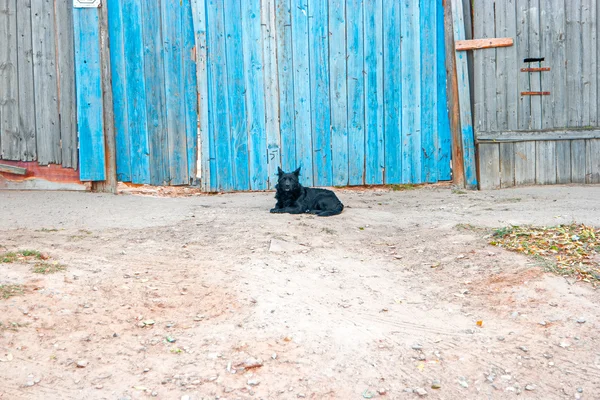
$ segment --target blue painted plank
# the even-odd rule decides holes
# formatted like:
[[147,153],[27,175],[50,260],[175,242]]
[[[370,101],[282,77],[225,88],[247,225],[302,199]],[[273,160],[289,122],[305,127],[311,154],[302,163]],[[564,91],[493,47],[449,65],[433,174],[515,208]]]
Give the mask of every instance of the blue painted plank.
[[292,171],[297,168],[296,151],[296,142],[294,118],[294,93],[293,54],[291,16],[291,4],[290,0],[276,0],[276,26],[277,57],[279,84],[280,133],[281,137],[281,156],[282,168],[286,171]]
[[329,89],[329,62],[328,58],[329,48],[327,25],[328,11],[328,3],[323,0],[308,0],[309,17],[309,50],[311,97],[312,106],[311,112],[314,166],[313,177],[315,186],[332,186],[331,140],[331,113]]
[[363,0],[347,0],[347,67],[348,139],[348,152],[349,176],[348,185],[361,185],[365,183],[365,76],[364,53],[364,16],[362,4]]
[[308,7],[307,0],[292,0],[291,12],[292,16],[293,56],[294,80],[294,104],[295,114],[296,146],[296,155],[298,166],[302,168],[300,177],[302,185],[309,186],[314,184],[313,174],[312,132],[310,80],[308,17]]
[[255,190],[266,190],[268,179],[265,110],[264,71],[262,53],[262,37],[260,11],[260,0],[249,0],[242,3],[242,33],[246,92],[246,106],[248,118],[246,131],[248,138],[250,189]]
[[[329,16],[328,20],[329,26],[329,72],[330,82],[329,89],[331,113],[331,146],[332,150],[331,161],[333,174],[332,183],[339,186],[347,185],[349,181],[348,136],[348,103],[346,56],[346,0],[329,0]],[[350,25],[355,25],[359,22],[349,19]]]
[[402,90],[402,181],[408,183],[421,183],[421,89],[419,71],[421,70],[420,53],[419,14],[418,2],[413,0],[403,0],[401,10],[401,31]]
[[422,159],[420,177],[420,182],[434,183],[438,181],[437,170],[437,128],[438,108],[437,103],[438,99],[437,92],[438,88],[437,81],[438,76],[437,71],[438,65],[436,20],[437,14],[437,2],[424,1],[420,3],[420,61],[421,67],[420,71],[421,99],[421,140],[419,151]]
[[75,9],[73,14],[75,35],[75,44],[77,111],[79,143],[80,177],[81,181],[102,181],[106,180],[105,163],[105,147],[103,123],[103,110],[99,34],[99,18],[97,9]]
[[382,184],[384,180],[385,158],[384,121],[384,77],[383,38],[383,0],[364,0],[364,22],[365,84],[365,184]]
[[166,106],[164,60],[161,17],[160,9],[154,4],[144,1],[142,4],[143,26],[144,66],[146,97],[147,128],[148,132],[150,180],[148,183],[155,185],[166,185],[170,182],[168,137],[166,122]]
[[125,48],[125,43],[123,37],[123,33],[122,0],[108,0],[108,15],[109,29],[112,84],[116,149],[117,180],[123,182],[131,182],[131,167],[130,144],[127,107],[127,82]]
[[398,1],[384,2],[383,10],[384,54],[384,74],[385,78],[384,95],[385,153],[385,184],[402,183],[403,163],[403,153],[401,132],[400,128],[402,123],[402,96],[403,90],[401,78],[400,50],[400,39],[401,35],[400,28],[400,5]]
[[199,143],[198,147],[199,157],[199,167],[197,171],[200,177],[202,189],[207,192],[211,190],[211,170],[209,118],[209,111],[208,84],[209,80],[207,66],[207,35],[206,4],[205,0],[191,0],[192,10],[192,14],[195,36],[197,64],[196,70],[197,76],[198,97]]
[[232,166],[233,160],[230,142],[229,127],[228,87],[227,76],[225,36],[223,0],[208,0],[207,5],[208,32],[207,39],[209,67],[209,96],[211,100],[209,111],[214,152],[210,158],[216,158],[215,166],[211,165],[211,184],[214,190],[230,191],[234,188]]
[[437,51],[437,93],[438,99],[437,104],[438,108],[437,113],[438,118],[437,123],[437,143],[438,147],[437,152],[438,157],[437,162],[438,176],[438,180],[445,181],[451,180],[451,155],[452,151],[449,115],[447,100],[446,71],[445,67],[446,63],[444,28],[444,9],[442,5],[437,5],[436,13]]
[[[475,159],[475,153],[474,134],[472,122],[472,115],[470,97],[470,87],[468,71],[467,56],[466,52],[462,51],[455,52],[458,83],[461,130],[461,134],[463,153],[463,159],[466,187],[474,189],[477,187],[477,183]],[[465,40],[465,27],[462,1],[452,1],[452,9],[454,36],[454,40]]]
[[126,75],[126,90],[127,96],[126,100],[131,161],[131,182],[136,183],[148,183],[150,179],[149,168],[149,146],[147,132],[146,102],[144,72],[142,33],[142,23],[141,0],[128,0],[122,3],[122,13],[124,32],[125,69]]
[[248,145],[246,108],[245,97],[246,90],[244,76],[244,56],[242,51],[241,12],[241,6],[237,0],[225,0],[224,8],[225,23],[228,96],[230,115],[230,137],[233,153],[233,181],[235,190],[246,190],[250,189],[248,165]]
[[190,0],[184,0],[181,7],[182,15],[183,57],[185,97],[185,129],[187,156],[188,178],[188,183],[192,183],[192,180],[197,177],[198,150],[197,146],[198,140],[198,109],[197,82],[197,49],[195,43],[195,34]]
[[181,0],[162,0],[161,4],[165,73],[165,84],[168,138],[169,158],[169,184],[174,185],[189,184],[187,162],[187,143],[185,127],[185,95],[182,47],[183,45]]

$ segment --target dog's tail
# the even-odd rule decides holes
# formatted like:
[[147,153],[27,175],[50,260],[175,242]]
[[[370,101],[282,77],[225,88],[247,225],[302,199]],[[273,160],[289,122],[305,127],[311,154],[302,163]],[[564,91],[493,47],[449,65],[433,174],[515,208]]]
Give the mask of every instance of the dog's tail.
[[342,203],[340,202],[339,202],[336,208],[332,210],[323,211],[323,212],[316,214],[319,216],[323,217],[332,216],[340,214],[343,210],[344,207]]

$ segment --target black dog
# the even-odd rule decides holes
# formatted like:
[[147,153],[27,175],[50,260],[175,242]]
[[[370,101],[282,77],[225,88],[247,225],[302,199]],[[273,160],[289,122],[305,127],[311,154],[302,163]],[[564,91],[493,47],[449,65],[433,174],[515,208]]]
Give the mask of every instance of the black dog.
[[310,213],[319,216],[331,216],[340,214],[344,207],[333,191],[325,189],[307,188],[302,186],[299,181],[300,168],[291,173],[286,173],[280,168],[278,168],[278,183],[276,186],[277,191],[275,197],[277,200],[276,207],[270,210],[271,213],[288,213],[293,214]]

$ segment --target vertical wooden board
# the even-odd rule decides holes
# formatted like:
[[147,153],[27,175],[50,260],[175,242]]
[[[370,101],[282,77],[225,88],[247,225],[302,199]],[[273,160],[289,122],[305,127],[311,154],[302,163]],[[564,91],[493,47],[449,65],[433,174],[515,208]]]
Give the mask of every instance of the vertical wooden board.
[[[483,110],[479,110],[486,115],[483,117],[482,128],[485,132],[493,132],[497,131],[496,113],[497,107],[496,103],[497,99],[496,90],[496,49],[492,48],[478,51],[476,53],[482,52],[483,71],[484,99]],[[495,29],[495,15],[494,11],[495,4],[491,1],[484,1],[482,6],[483,8],[483,32],[482,38],[492,38],[496,36]],[[476,10],[481,7],[475,7]]]
[[80,176],[81,181],[102,181],[106,180],[105,167],[105,148],[103,114],[103,105],[101,71],[98,9],[89,8],[85,9],[73,9],[73,15],[74,19],[75,69],[77,86],[76,90],[77,98],[77,113],[79,144]]
[[347,40],[346,44],[347,62],[347,73],[348,135],[348,168],[349,174],[348,185],[361,185],[365,183],[365,78],[366,74],[364,62],[365,34],[364,22],[365,20],[363,2],[359,0],[347,0],[346,17]]
[[[529,0],[529,49],[531,57],[543,57],[541,44],[540,11],[540,1],[545,2],[549,0]],[[531,129],[538,130],[542,128],[542,96],[531,96]],[[538,72],[536,73],[529,73],[530,84],[531,90],[537,92],[542,90],[541,85],[541,76],[543,73]],[[542,67],[541,63],[534,63],[530,66],[537,67]]]
[[71,2],[57,1],[55,5],[56,19],[57,45],[59,101],[61,149],[62,166],[69,168],[77,168],[78,164],[77,131],[75,88],[74,43],[73,10]]
[[520,100],[520,94],[518,84],[521,72],[519,72],[521,63],[518,59],[518,55],[519,47],[516,41],[517,33],[517,21],[518,19],[516,11],[516,0],[505,0],[504,5],[505,14],[503,20],[506,27],[506,33],[507,37],[514,38],[515,42],[513,46],[502,49],[498,58],[505,60],[506,72],[506,88],[505,92],[506,100],[506,122],[508,130],[517,130],[519,126],[518,121],[518,107]]
[[269,188],[274,188],[276,179],[277,168],[281,165],[281,141],[279,119],[279,87],[277,67],[277,46],[275,42],[276,38],[275,11],[275,0],[261,0],[261,12],[263,47],[263,59],[264,71],[266,126],[269,181]]
[[114,111],[117,175],[117,180],[123,182],[131,182],[131,163],[129,129],[128,118],[128,107],[126,63],[123,19],[122,10],[122,0],[107,0],[109,29],[112,84],[112,88]]
[[552,87],[551,96],[542,96],[541,102],[542,114],[542,129],[553,129],[553,110],[556,99],[556,95],[552,86],[553,75],[557,73],[556,69],[554,55],[552,51],[554,47],[560,47],[560,42],[556,43],[556,38],[554,34],[555,29],[553,17],[555,2],[551,0],[540,6],[540,22],[541,32],[540,36],[541,46],[541,54],[545,55],[547,60],[544,64],[549,66],[551,69],[550,73],[541,73],[541,90],[547,90]]
[[536,181],[536,146],[534,141],[522,142],[514,143],[515,159],[515,183],[517,186],[534,184]]
[[501,183],[500,176],[500,157],[499,144],[495,143],[480,143],[478,146],[479,175],[479,181],[480,189],[483,190],[495,189],[500,188]]
[[244,75],[244,61],[242,49],[241,14],[241,6],[234,0],[225,0],[224,10],[225,20],[228,96],[230,115],[230,137],[233,153],[234,190],[247,190],[251,187],[249,183],[247,118],[245,97],[246,91]]
[[555,142],[556,162],[556,183],[560,184],[564,184],[571,183],[571,141],[567,140],[561,140]]
[[233,187],[233,154],[230,143],[229,126],[228,89],[226,58],[224,16],[224,7],[223,0],[212,0],[207,2],[208,39],[209,69],[210,84],[209,89],[210,104],[212,126],[211,130],[214,143],[216,163],[214,168],[211,164],[211,171],[215,172],[215,176],[211,175],[211,182],[214,190],[231,191]]
[[596,17],[596,0],[582,0],[581,9],[581,45],[583,50],[581,51],[582,61],[582,75],[581,126],[596,126],[597,104],[597,97],[596,88],[597,84],[596,71],[597,54],[596,35],[597,24]]
[[182,29],[183,25],[181,8],[182,4],[181,0],[161,0],[162,27],[164,58],[165,89],[166,97],[166,116],[169,157],[169,185],[180,185],[189,183],[187,163],[187,142],[185,126],[185,90],[183,56],[183,38]]
[[19,131],[22,139],[20,149],[20,158],[24,161],[29,161],[36,160],[37,156],[36,141],[36,115],[34,86],[33,63],[33,54],[31,14],[31,2],[25,2],[17,4],[17,52],[18,74],[18,105]]
[[191,0],[192,12],[196,45],[196,67],[198,94],[198,125],[199,129],[198,138],[198,154],[197,171],[201,180],[201,184],[202,190],[207,192],[211,190],[211,169],[209,119],[208,77],[207,64],[207,35],[206,4],[205,0]]
[[31,2],[32,14],[34,69],[36,118],[37,160],[42,165],[61,162],[60,141],[60,128],[58,102],[58,86],[56,66],[55,27],[54,0],[38,0]]
[[420,44],[420,29],[419,4],[413,0],[404,0],[401,5],[401,22],[400,26],[401,40],[401,74],[402,80],[401,89],[402,97],[401,101],[402,107],[401,129],[402,145],[402,182],[421,183],[422,166],[421,119],[421,86],[420,75],[421,67]]
[[3,38],[0,49],[0,159],[13,160],[18,161],[21,157],[21,148],[22,134],[19,129],[18,90],[18,73],[17,44],[17,5],[15,0],[2,0],[0,3],[0,37]]
[[[474,97],[472,102],[473,106],[472,112],[474,117],[474,121],[473,125],[476,133],[486,132],[487,123],[485,119],[487,115],[485,110],[486,98],[486,92],[485,91],[487,82],[485,80],[487,66],[484,61],[484,50],[476,50],[472,55],[474,64],[473,77],[473,87],[472,89]],[[473,33],[475,38],[482,38],[485,34],[485,27],[486,23],[491,25],[491,21],[486,21],[486,4],[490,3],[488,0],[473,9]],[[452,2],[456,1],[460,1],[462,7],[462,0],[451,0]],[[460,40],[455,37],[455,41]],[[455,31],[458,28],[454,27]]]
[[556,145],[554,141],[536,141],[536,183],[545,185],[548,184],[556,184],[556,179],[557,168],[556,159]]
[[[449,116],[448,101],[448,93],[449,87],[446,76],[446,61],[445,41],[444,6],[437,4],[436,30],[437,44],[437,109],[437,135],[433,145],[436,145],[437,158],[438,180],[445,181],[452,179],[451,159],[452,151],[452,142]],[[445,7],[450,7],[447,2]]]
[[401,35],[400,28],[401,21],[400,6],[399,2],[384,2],[383,7],[384,82],[384,120],[385,154],[385,184],[401,183],[403,179],[403,157],[403,146],[401,133],[402,119],[402,90],[400,55],[400,39]]
[[[346,65],[347,61],[346,48],[346,0],[329,0],[329,7],[328,30],[330,39],[329,44],[329,93],[331,116],[330,128],[331,136],[331,156],[332,184],[340,186],[349,184],[349,167],[348,148],[349,140],[348,136],[347,71]],[[360,21],[350,21],[355,26]],[[327,165],[326,160],[323,165]]]
[[197,176],[198,142],[198,94],[196,75],[197,49],[195,45],[195,32],[193,26],[192,12],[190,4],[191,0],[186,0],[181,3],[182,19],[183,53],[185,112],[185,128],[188,176],[188,180],[185,184],[191,184]]
[[566,53],[566,31],[565,8],[564,0],[552,0],[544,4],[542,10],[547,12],[542,14],[542,21],[546,20],[549,22],[543,24],[544,27],[548,26],[546,34],[543,37],[543,47],[546,54],[549,58],[549,66],[552,72],[543,74],[542,89],[551,91],[551,96],[545,96],[542,100],[543,104],[544,122],[543,127],[548,129],[553,128],[563,128],[567,127],[567,117],[566,70],[567,66]]
[[329,89],[330,84],[329,73],[329,54],[328,25],[327,21],[329,12],[327,2],[323,0],[308,0],[309,17],[309,59],[311,75],[310,79],[311,99],[311,113],[313,144],[313,159],[314,167],[313,176],[316,186],[332,186],[331,139],[331,107]]
[[[282,169],[286,171],[292,171],[297,168],[296,151],[296,142],[294,116],[294,85],[293,44],[291,14],[291,0],[276,0],[276,33],[277,55],[277,68],[279,84],[280,133],[281,137],[281,159]],[[243,32],[249,32],[245,28]],[[259,36],[257,40],[261,40]]]
[[[508,81],[508,69],[517,70],[517,65],[513,64],[508,64],[505,48],[497,48],[495,52],[494,60],[495,64],[495,99],[496,108],[494,118],[496,130],[504,131],[508,130],[508,118],[507,107],[508,93],[513,91],[508,88],[514,85]],[[507,8],[509,5],[509,1],[500,1],[496,3],[495,16],[495,37],[508,37],[508,23],[506,19],[507,15]],[[501,165],[503,160],[501,153]]]
[[[309,57],[308,8],[307,0],[292,0],[291,12],[292,20],[292,28],[294,99],[296,142],[296,155],[298,166],[302,168],[302,172],[300,176],[301,183],[307,187],[313,184],[312,129],[310,112],[311,106]],[[272,178],[270,170],[270,177]]]
[[515,184],[515,152],[513,143],[499,143],[500,169],[500,185],[502,188],[513,187]]
[[586,147],[586,183],[595,184],[600,183],[600,139],[593,139],[587,140]]
[[420,19],[420,66],[420,77],[421,95],[419,100],[421,105],[421,138],[418,151],[421,161],[420,182],[434,182],[438,181],[437,170],[437,127],[438,113],[437,80],[438,76],[437,71],[439,55],[436,50],[437,38],[436,32],[437,2],[421,2],[419,11]]
[[[517,26],[515,44],[517,47],[517,67],[527,67],[523,60],[528,57],[537,57],[530,54],[529,43],[529,0],[516,0],[516,10]],[[521,96],[520,93],[531,90],[529,75],[528,73],[519,72],[518,79],[517,90],[519,94],[517,109],[517,129],[522,130],[527,130],[531,129],[531,96]]]
[[127,97],[125,101],[127,108],[129,144],[131,163],[131,182],[136,183],[146,183],[150,182],[149,163],[149,150],[146,105],[146,94],[144,74],[144,58],[142,29],[143,25],[142,18],[141,0],[129,0],[122,3],[122,12],[124,32],[124,40],[126,88]]
[[586,140],[571,140],[571,183],[586,183]]
[[[246,106],[248,118],[246,130],[248,136],[250,167],[250,187],[254,190],[265,190],[268,186],[269,178],[268,173],[265,119],[265,93],[262,50],[263,52],[260,11],[260,0],[246,1],[242,6],[243,53],[244,57],[246,94]],[[280,59],[280,83],[283,82],[281,99],[282,121],[281,126],[283,149],[287,150],[281,156],[288,164],[284,164],[285,168],[291,168],[295,163],[294,151],[295,147],[293,112],[293,89],[291,55],[291,37],[286,37],[283,43],[278,43],[283,52],[277,54],[286,60]],[[281,25],[287,30],[287,34],[291,36],[289,22]],[[286,13],[282,12],[277,16],[284,17]]]
[[566,55],[567,95],[566,99],[567,121],[568,127],[582,127],[582,113],[583,105],[581,105],[583,89],[583,81],[582,76],[583,72],[582,59],[582,55],[586,50],[582,49],[581,33],[581,18],[582,0],[573,0],[570,5],[565,4],[566,12]]
[[147,125],[149,152],[149,183],[156,185],[168,185],[170,181],[169,158],[169,148],[167,127],[165,83],[164,54],[161,12],[160,8],[148,2],[142,2],[142,12],[144,24],[143,35],[144,57],[144,72],[146,104]]
[[364,61],[365,73],[365,184],[382,184],[384,180],[385,160],[384,119],[384,50],[383,28],[383,0],[364,0],[363,4],[364,16],[364,49],[365,57]]

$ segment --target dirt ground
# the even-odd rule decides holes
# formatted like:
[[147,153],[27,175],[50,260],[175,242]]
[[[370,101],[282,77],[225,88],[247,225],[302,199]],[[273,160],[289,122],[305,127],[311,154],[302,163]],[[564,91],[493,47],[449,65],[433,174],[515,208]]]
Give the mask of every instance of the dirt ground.
[[24,294],[0,301],[0,399],[345,399],[596,399],[600,398],[600,292],[591,285],[547,273],[532,259],[488,245],[489,229],[515,224],[553,225],[575,222],[600,226],[600,186],[534,187],[484,192],[464,192],[433,186],[404,191],[336,189],[346,208],[341,216],[326,218],[268,214],[274,203],[273,193],[173,196],[166,191],[157,195],[27,192],[0,192],[0,252],[24,249],[38,250],[67,266],[66,271],[48,275],[32,274],[29,264],[0,264],[0,284],[25,284]]

